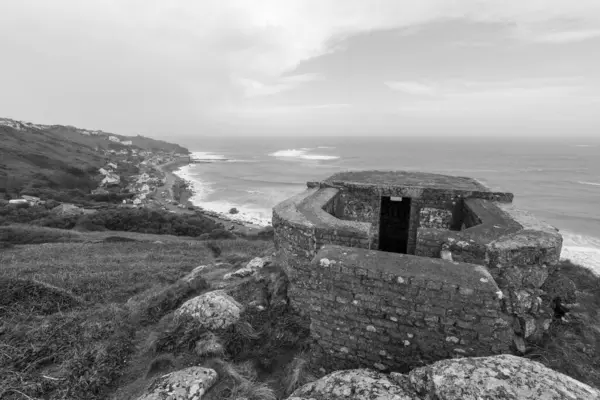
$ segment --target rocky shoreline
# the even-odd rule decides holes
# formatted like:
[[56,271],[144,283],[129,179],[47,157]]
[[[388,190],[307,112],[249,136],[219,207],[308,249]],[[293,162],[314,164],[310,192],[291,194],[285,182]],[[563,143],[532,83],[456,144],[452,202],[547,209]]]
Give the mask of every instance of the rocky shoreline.
[[249,229],[256,230],[261,230],[269,227],[271,225],[260,225],[245,217],[243,213],[230,214],[208,210],[196,205],[190,200],[196,193],[194,186],[194,182],[182,176],[181,175],[180,171],[182,167],[193,164],[188,162],[179,164],[175,167],[170,165],[168,169],[163,169],[163,173],[172,175],[176,181],[183,182],[178,188],[181,198],[180,203],[185,204],[186,207],[193,207],[198,210],[202,211],[203,214],[232,226],[242,226]]

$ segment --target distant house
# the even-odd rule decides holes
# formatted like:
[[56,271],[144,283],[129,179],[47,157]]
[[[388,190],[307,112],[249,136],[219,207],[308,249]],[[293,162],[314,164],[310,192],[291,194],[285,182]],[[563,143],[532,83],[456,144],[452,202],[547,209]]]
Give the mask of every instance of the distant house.
[[109,173],[105,175],[104,179],[102,180],[101,185],[105,186],[116,185],[120,183],[120,177],[116,174],[109,172]]
[[116,143],[120,143],[121,142],[120,139],[115,136],[109,136],[108,139],[109,140]]
[[100,194],[107,194],[110,192],[103,188],[98,188],[91,191],[91,194],[95,195]]
[[127,141],[122,141],[121,144],[131,146],[133,144],[131,140]]

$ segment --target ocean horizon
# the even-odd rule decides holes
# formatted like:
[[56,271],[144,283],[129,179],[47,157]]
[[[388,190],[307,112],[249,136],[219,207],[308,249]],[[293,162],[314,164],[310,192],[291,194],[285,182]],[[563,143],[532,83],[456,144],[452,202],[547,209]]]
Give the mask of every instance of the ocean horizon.
[[[364,169],[422,171],[475,178],[491,189],[511,192],[515,194],[514,204],[558,228],[564,239],[562,257],[600,272],[600,139],[518,139],[438,138],[358,137],[204,137],[201,142],[188,144],[196,163],[181,167],[176,173],[193,184],[195,193],[191,200],[193,204],[223,214],[240,221],[266,226],[270,224],[273,206],[305,189],[307,181],[321,180],[337,172]],[[230,208],[238,208],[239,214],[229,215]]]

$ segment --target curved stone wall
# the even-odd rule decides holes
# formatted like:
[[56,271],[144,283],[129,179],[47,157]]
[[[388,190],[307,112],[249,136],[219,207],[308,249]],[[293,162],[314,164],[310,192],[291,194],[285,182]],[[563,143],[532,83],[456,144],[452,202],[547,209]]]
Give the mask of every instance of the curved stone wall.
[[[536,340],[548,327],[551,316],[550,301],[540,288],[559,260],[562,238],[557,230],[512,206],[512,194],[494,193],[464,177],[454,181],[450,177],[421,179],[421,186],[386,185],[388,174],[377,172],[372,183],[338,180],[336,176],[319,183],[310,183],[306,191],[276,206],[272,212],[278,258],[290,279],[289,297],[293,307],[311,316],[313,338],[325,365],[332,360],[348,367],[365,366],[397,369],[417,365],[420,357],[446,358],[456,355],[461,349],[469,354],[482,355],[508,351],[511,340],[518,346],[525,340]],[[414,235],[412,250],[415,256],[376,251],[378,239],[378,215],[382,196],[411,197],[410,229]],[[472,283],[465,284],[465,276],[479,276],[486,289],[473,289]],[[453,299],[463,289],[462,294],[475,290],[485,301],[463,296],[458,304]],[[415,335],[418,330],[422,336],[420,340],[399,339],[398,333]],[[401,285],[391,282],[404,274],[409,278]],[[380,347],[378,355],[368,354],[369,346]],[[405,347],[404,340],[414,344]]]

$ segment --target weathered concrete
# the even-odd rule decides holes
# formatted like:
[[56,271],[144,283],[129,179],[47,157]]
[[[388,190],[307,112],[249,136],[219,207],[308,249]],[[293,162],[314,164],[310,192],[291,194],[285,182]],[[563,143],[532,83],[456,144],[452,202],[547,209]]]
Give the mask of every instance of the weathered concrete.
[[[359,309],[330,297],[338,290],[345,291],[353,296],[371,296],[371,303],[386,308],[386,295],[415,305],[409,311],[418,313],[435,333],[429,342],[433,344],[448,326],[456,327],[455,322],[444,324],[440,315],[429,309],[416,310],[417,304],[433,304],[452,295],[443,288],[464,286],[471,276],[487,280],[491,286],[483,292],[495,295],[495,299],[479,305],[503,322],[492,328],[478,320],[469,308],[475,303],[466,302],[462,308],[476,326],[492,336],[484,339],[486,349],[478,348],[475,353],[481,355],[507,351],[507,331],[516,336],[514,340],[521,344],[523,339],[536,340],[549,326],[552,300],[542,290],[543,283],[558,261],[563,239],[556,229],[517,209],[512,204],[513,194],[491,191],[473,179],[424,173],[380,171],[355,171],[339,173],[321,182],[308,182],[306,191],[276,206],[273,211],[274,238],[278,259],[290,279],[290,300],[295,309],[311,315],[317,347],[324,355],[339,352],[335,346],[349,349],[345,342],[374,344],[350,334],[345,325],[361,330],[382,322],[389,325],[389,315],[380,313],[382,309]],[[387,276],[401,275],[398,271],[411,276],[419,271],[423,275],[414,277],[431,283],[443,279],[441,290],[408,280],[409,291],[389,286]],[[385,357],[368,356],[364,351],[357,356],[344,358],[348,367],[378,364],[386,368],[399,368],[399,363],[382,361]],[[389,250],[389,241],[406,240],[406,245],[391,250],[406,251],[406,255],[377,251],[380,247],[380,233],[388,244],[381,247]],[[343,270],[332,272],[321,267],[321,259],[349,265]],[[424,346],[418,351],[438,359],[451,356],[454,350],[426,351]],[[408,360],[405,364],[416,365],[417,360],[402,342],[400,358]],[[335,325],[334,341],[318,332],[321,327],[332,330],[326,324]],[[393,329],[390,324],[390,331],[378,336],[391,343]],[[354,314],[365,317],[350,324],[344,318]],[[408,198],[409,203],[402,200],[390,215],[390,202]],[[391,237],[390,230],[400,229],[402,233]],[[342,246],[334,251],[328,245]],[[332,315],[323,317],[327,312],[331,309]],[[392,316],[400,321],[409,319]]]

